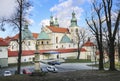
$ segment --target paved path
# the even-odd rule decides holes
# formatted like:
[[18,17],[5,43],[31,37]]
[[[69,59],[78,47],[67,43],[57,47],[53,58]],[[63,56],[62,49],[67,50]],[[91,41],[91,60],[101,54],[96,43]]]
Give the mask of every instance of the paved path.
[[[87,66],[93,63],[63,63],[60,65],[55,65],[55,66],[58,70],[60,72],[72,71],[79,70],[89,70],[98,69],[98,68],[90,66]],[[43,64],[40,65],[46,67],[49,65]]]
[[[97,69],[97,68],[90,66],[87,65],[91,64],[93,63],[63,63],[60,65],[55,65],[55,66],[58,70],[60,72],[75,71],[76,70],[90,70]],[[17,71],[17,67],[13,67],[11,68],[3,68],[1,69],[0,67],[0,76],[3,75],[4,71],[7,70],[11,71],[13,75],[16,69]],[[23,68],[28,68],[32,70],[33,71],[34,70],[34,66],[25,66],[21,67],[21,72]],[[47,64],[40,63],[40,67],[45,68],[48,66],[51,66]]]

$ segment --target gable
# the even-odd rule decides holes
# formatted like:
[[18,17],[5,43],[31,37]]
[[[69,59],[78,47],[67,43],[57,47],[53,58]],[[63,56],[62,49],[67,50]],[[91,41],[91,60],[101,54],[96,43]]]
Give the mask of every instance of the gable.
[[82,46],[88,46],[86,47],[91,46],[95,46],[92,42],[88,41]]
[[62,38],[60,42],[61,43],[71,43],[71,41],[69,37],[65,34]]

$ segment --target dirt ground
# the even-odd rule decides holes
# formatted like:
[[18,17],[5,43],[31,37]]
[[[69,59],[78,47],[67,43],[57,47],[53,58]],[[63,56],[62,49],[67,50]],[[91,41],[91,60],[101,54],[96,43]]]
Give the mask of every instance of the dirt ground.
[[54,73],[48,73],[44,76],[36,76],[22,75],[16,75],[8,77],[0,77],[0,81],[120,81],[120,72],[118,71],[94,71],[87,70],[83,71],[76,71],[68,72]]

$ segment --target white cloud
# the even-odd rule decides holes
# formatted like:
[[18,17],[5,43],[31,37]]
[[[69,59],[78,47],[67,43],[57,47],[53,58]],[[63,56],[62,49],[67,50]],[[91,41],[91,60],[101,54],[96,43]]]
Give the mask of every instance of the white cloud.
[[44,26],[49,25],[49,19],[45,19],[40,22],[40,26]]
[[66,1],[62,0],[59,0],[59,4],[54,5],[51,9],[50,7],[50,10],[53,14],[53,16],[58,18],[59,24],[61,27],[69,27],[70,26],[70,22],[72,15],[73,9],[76,14],[76,18],[79,20],[80,17],[82,12],[85,11],[83,9],[78,6],[84,2],[84,0],[64,0]]
[[15,5],[15,0],[0,0],[0,17],[4,17],[4,16],[8,17],[12,14],[13,14],[15,9],[16,3]]
[[[16,1],[18,0],[0,0],[0,17],[9,17],[14,14],[15,11],[17,6],[18,5]],[[29,14],[33,9],[33,7],[30,7],[26,12]]]
[[31,25],[32,24],[34,23],[34,20],[29,18],[26,18],[27,23]]

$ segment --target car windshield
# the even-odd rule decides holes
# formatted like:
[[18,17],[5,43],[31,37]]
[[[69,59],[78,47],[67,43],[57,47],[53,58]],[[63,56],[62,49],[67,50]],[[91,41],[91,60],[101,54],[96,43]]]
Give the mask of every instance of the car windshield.
[[11,73],[9,71],[5,71],[5,73]]
[[11,72],[6,72],[6,74],[9,74]]
[[6,75],[7,74],[11,73],[9,71],[5,71]]

